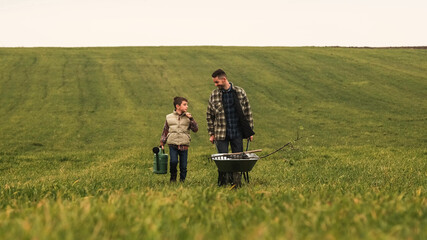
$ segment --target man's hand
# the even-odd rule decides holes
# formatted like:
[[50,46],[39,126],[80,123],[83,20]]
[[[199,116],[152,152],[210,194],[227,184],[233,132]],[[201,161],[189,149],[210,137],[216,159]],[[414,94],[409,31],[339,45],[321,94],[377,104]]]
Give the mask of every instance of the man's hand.
[[192,117],[191,113],[187,112],[185,114],[188,118],[192,118]]
[[249,141],[253,141],[254,136],[252,136],[254,135],[250,136]]
[[160,145],[162,149],[164,149],[164,145],[163,142],[160,142]]
[[213,135],[211,135],[209,139],[209,141],[213,144],[215,140],[215,136]]

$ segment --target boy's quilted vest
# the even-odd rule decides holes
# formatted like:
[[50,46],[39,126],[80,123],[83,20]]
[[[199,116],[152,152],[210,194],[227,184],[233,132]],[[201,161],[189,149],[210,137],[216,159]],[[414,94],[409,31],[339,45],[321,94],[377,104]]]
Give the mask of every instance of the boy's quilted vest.
[[166,120],[168,124],[169,128],[169,132],[167,140],[167,144],[180,145],[189,145],[191,140],[189,125],[190,127],[190,122],[189,118],[185,115],[180,116],[175,112],[170,114],[166,115]]

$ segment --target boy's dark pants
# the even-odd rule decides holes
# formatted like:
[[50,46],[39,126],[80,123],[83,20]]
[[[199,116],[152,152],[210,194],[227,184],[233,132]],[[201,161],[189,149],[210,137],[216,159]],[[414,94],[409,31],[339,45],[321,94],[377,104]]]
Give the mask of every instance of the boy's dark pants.
[[[242,138],[238,138],[230,139],[226,138],[225,140],[218,140],[217,139],[216,144],[218,151],[218,153],[228,153],[228,147],[230,144],[232,152],[232,153],[241,152],[243,152],[243,140]],[[220,186],[225,185],[229,183],[236,184],[240,185],[241,183],[241,174],[237,172],[236,173],[228,172],[222,172],[218,171],[218,185]]]
[[187,164],[188,150],[179,150],[175,147],[171,146],[169,146],[170,154],[170,173],[171,175],[170,180],[172,181],[176,181],[177,175],[178,155],[179,157],[180,178],[180,181],[184,181],[186,177],[187,173]]

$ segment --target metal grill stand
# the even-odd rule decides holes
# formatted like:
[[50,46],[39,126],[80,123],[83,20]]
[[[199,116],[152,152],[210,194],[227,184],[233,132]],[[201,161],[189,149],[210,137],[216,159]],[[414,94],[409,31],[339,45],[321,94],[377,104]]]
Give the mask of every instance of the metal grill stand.
[[233,153],[225,153],[215,154],[211,155],[211,159],[214,161],[217,166],[219,174],[218,181],[219,186],[228,184],[229,183],[240,188],[241,184],[242,174],[245,181],[249,183],[249,173],[252,169],[256,163],[259,158],[255,153],[246,152],[237,154]]

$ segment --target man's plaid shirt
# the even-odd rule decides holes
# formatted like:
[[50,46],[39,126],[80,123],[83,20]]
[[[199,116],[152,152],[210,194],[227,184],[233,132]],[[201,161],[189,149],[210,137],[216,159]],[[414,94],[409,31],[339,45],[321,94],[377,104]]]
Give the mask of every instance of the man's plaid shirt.
[[[227,131],[226,128],[227,127],[224,107],[222,101],[222,90],[216,89],[212,91],[209,101],[207,109],[207,119],[208,131],[209,135],[214,135],[216,140],[225,140]],[[232,84],[231,84],[234,91],[236,91],[242,110],[252,129],[254,127],[252,114],[248,98],[247,99],[246,92],[241,88]]]
[[226,138],[230,139],[234,139],[237,138],[241,139],[241,131],[239,127],[239,117],[237,112],[236,111],[234,103],[235,102],[234,98],[234,94],[232,90],[232,85],[230,82],[231,86],[228,90],[221,90],[222,92],[222,102],[225,113],[226,119]]

